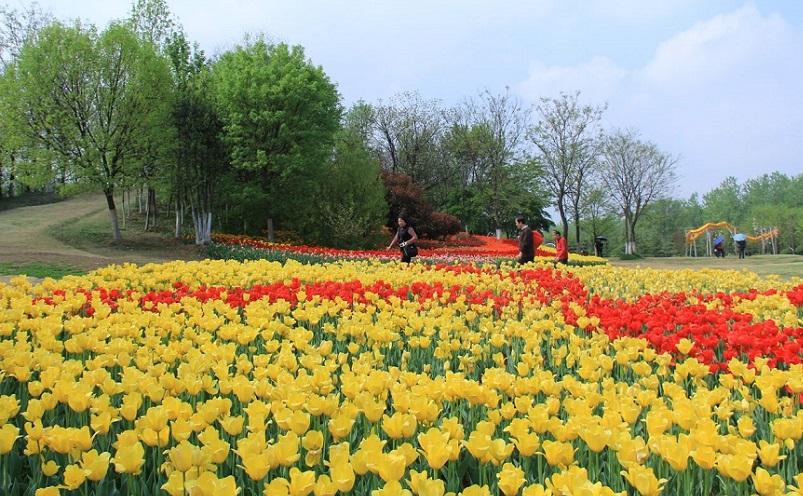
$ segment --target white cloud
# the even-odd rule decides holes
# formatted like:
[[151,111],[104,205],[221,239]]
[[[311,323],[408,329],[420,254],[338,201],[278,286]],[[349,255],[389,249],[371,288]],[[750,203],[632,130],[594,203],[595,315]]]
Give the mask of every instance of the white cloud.
[[608,125],[639,128],[645,137],[656,142],[665,150],[681,157],[680,172],[683,177],[681,194],[709,190],[729,174],[743,179],[775,170],[799,174],[803,168],[803,68],[803,35],[777,14],[764,15],[749,4],[735,11],[701,22],[661,43],[644,67],[625,69],[606,57],[596,57],[587,62],[571,66],[545,66],[533,63],[528,78],[514,87],[519,94],[534,102],[539,96],[554,96],[560,91],[582,90],[586,101],[609,101]]

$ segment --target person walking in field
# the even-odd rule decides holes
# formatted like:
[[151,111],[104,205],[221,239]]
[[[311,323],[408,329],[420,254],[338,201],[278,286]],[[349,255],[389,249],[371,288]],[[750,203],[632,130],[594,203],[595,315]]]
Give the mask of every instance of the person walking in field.
[[399,216],[397,220],[398,226],[396,234],[391,242],[386,249],[389,251],[397,241],[401,252],[401,261],[409,264],[413,258],[418,255],[418,250],[416,244],[415,244],[418,238],[416,233],[412,226],[408,222],[407,218],[403,216]]
[[534,246],[533,233],[532,229],[525,223],[525,216],[518,216],[514,219],[519,232],[518,240],[519,250],[519,256],[518,263],[522,265],[534,261],[535,250]]
[[555,230],[553,233],[555,241],[556,251],[555,261],[560,263],[567,264],[568,262],[568,249],[567,245],[566,238],[562,236],[560,231]]

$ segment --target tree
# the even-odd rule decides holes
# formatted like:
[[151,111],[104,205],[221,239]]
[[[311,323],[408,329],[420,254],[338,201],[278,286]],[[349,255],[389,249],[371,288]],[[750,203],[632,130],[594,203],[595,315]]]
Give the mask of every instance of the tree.
[[431,191],[443,185],[449,176],[444,167],[447,163],[440,143],[446,127],[446,121],[439,101],[424,99],[416,92],[406,92],[394,96],[387,102],[382,102],[371,108],[373,129],[368,146],[378,154],[383,170],[400,173],[410,176],[414,182],[421,185],[425,191]]
[[315,241],[323,245],[344,248],[365,248],[372,244],[379,228],[383,225],[388,208],[385,198],[385,190],[380,177],[381,170],[377,161],[365,148],[362,140],[357,131],[347,127],[336,134],[334,158],[326,169],[320,193],[316,202],[320,217]]
[[735,224],[741,224],[746,214],[743,189],[735,177],[729,176],[717,187],[706,193],[703,197],[704,209],[708,222],[714,222],[725,221]]
[[167,0],[134,0],[128,20],[133,31],[150,43],[161,50],[165,48],[174,36],[181,31],[181,27],[171,12]]
[[0,63],[4,68],[15,61],[24,45],[34,41],[39,32],[45,27],[52,23],[54,19],[50,14],[41,10],[37,4],[33,3],[29,5],[23,10],[12,9],[0,4]]
[[571,213],[574,219],[576,242],[580,243],[580,204],[585,191],[587,180],[597,158],[600,139],[599,123],[606,107],[600,106],[580,105],[579,100],[580,92],[572,94],[563,93],[557,98],[542,98],[536,109],[540,121],[530,131],[530,138],[540,152],[538,158],[545,172],[546,184],[554,200],[559,214],[563,232],[568,235],[568,214]]
[[3,97],[15,120],[19,122],[27,140],[34,146],[41,147],[40,154],[53,158],[42,162],[50,166],[55,159],[63,163],[74,180],[100,188],[106,197],[114,239],[121,240],[114,197],[115,190],[131,173],[132,163],[142,157],[147,137],[162,131],[169,109],[169,99],[164,96],[165,89],[170,89],[169,73],[165,63],[150,44],[142,43],[125,25],[113,24],[101,34],[77,25],[70,27],[55,23],[41,31],[35,42],[25,44],[14,64],[7,69],[8,78]]
[[636,133],[631,131],[616,131],[605,139],[602,149],[601,164],[604,183],[613,200],[622,211],[625,223],[625,254],[636,254],[636,225],[642,214],[650,204],[668,193],[676,178],[675,169],[676,159],[660,151],[655,144],[641,141]]
[[[176,138],[174,130],[170,127],[166,127],[165,132],[155,135],[146,136],[145,151],[140,160],[138,182],[140,186],[145,186],[145,222],[144,227],[146,231],[155,225],[157,209],[156,199],[157,195],[155,184],[165,184],[166,174],[170,168],[164,164],[175,154]],[[129,26],[143,41],[152,45],[161,54],[166,55],[170,43],[178,37],[184,37],[179,24],[171,12],[166,0],[135,0],[133,4],[127,21]],[[138,193],[142,194],[142,189],[138,188]]]
[[457,169],[463,180],[463,185],[473,187],[476,195],[482,197],[492,229],[498,229],[518,211],[517,199],[510,193],[517,188],[515,183],[521,183],[522,189],[532,188],[537,180],[537,175],[527,174],[538,171],[528,163],[530,159],[523,145],[528,127],[528,117],[520,102],[506,93],[496,95],[486,91],[477,99],[468,99],[459,110],[453,112],[453,123],[450,130],[450,148],[459,165]]
[[609,194],[602,185],[601,177],[598,182],[591,184],[589,188],[583,196],[579,208],[584,227],[587,231],[593,241],[599,236],[605,235],[610,236],[610,232],[614,225],[614,220],[611,215],[614,209]]
[[[40,31],[54,20],[51,15],[41,10],[38,5],[34,3],[21,10],[12,9],[0,4],[0,76],[4,72],[6,67],[15,62],[23,46],[27,43],[32,43]],[[24,148],[24,140],[20,139],[15,123],[3,118],[0,122],[0,198],[2,198],[4,185],[7,189],[6,193],[10,197],[15,195],[19,175],[18,171],[20,160],[25,153]],[[1,112],[7,116],[9,112]]]
[[180,237],[185,210],[189,207],[194,229],[196,245],[210,243],[216,192],[221,178],[228,168],[228,156],[223,140],[223,124],[214,98],[215,94],[208,62],[198,48],[191,49],[182,32],[174,34],[165,49],[170,58],[176,89],[176,96],[172,115],[177,134],[174,165],[171,177],[171,189],[175,205],[176,225],[175,236]]
[[229,147],[231,164],[247,178],[258,182],[262,189],[261,210],[272,227],[272,217],[283,216],[288,223],[304,229],[311,223],[298,209],[309,208],[312,202],[306,201],[315,194],[325,166],[330,160],[334,146],[334,135],[340,125],[341,109],[336,88],[322,69],[307,60],[301,47],[283,44],[271,45],[261,39],[223,54],[213,68],[217,99],[224,125],[224,141]]
[[526,134],[529,126],[527,113],[522,107],[520,102],[507,93],[495,94],[486,91],[475,99],[468,99],[459,107],[449,113],[450,126],[444,140],[452,164],[449,169],[451,175],[450,190],[447,199],[447,210],[459,216],[474,230],[491,231],[512,225],[512,218],[518,214],[526,214],[532,227],[540,223],[543,217],[542,210],[548,198],[541,187],[541,169],[528,152],[526,145]]

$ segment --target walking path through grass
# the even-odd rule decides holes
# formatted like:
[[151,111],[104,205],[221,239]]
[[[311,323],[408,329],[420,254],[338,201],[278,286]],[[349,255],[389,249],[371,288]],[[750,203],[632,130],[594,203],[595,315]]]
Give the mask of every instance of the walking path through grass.
[[56,203],[16,208],[0,212],[0,281],[8,281],[13,274],[24,273],[38,277],[57,277],[71,273],[80,273],[112,264],[162,262],[175,259],[187,259],[198,258],[198,251],[192,247],[186,247],[167,236],[157,233],[143,233],[140,228],[133,225],[123,233],[123,243],[112,242],[105,198],[99,194],[85,194]]

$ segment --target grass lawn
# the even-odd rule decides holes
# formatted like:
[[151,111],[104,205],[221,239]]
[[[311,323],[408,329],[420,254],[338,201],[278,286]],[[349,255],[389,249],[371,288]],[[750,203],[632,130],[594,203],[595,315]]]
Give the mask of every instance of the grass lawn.
[[71,266],[37,262],[21,263],[0,262],[0,276],[9,276],[24,275],[36,278],[44,278],[48,277],[56,279],[69,275],[80,275],[86,272]]
[[610,259],[611,265],[634,268],[638,267],[668,269],[733,269],[737,270],[746,269],[757,273],[763,276],[774,274],[789,279],[796,277],[803,277],[803,255],[754,255],[741,260],[734,256],[730,256],[720,259],[713,257],[651,257],[635,260],[622,260]]

